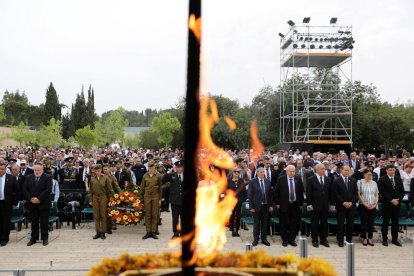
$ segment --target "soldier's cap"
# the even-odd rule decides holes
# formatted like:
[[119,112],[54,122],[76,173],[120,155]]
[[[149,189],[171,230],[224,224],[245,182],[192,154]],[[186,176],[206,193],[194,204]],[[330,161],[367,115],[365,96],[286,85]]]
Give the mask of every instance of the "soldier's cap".
[[102,169],[102,165],[100,164],[95,164],[92,168],[92,169],[97,170]]
[[177,161],[173,164],[177,167],[182,167],[184,164],[184,160],[179,160]]
[[148,163],[148,167],[155,167],[155,162],[153,161],[149,161]]
[[110,166],[116,166],[117,162],[113,160],[109,162]]
[[327,165],[329,164],[329,161],[325,160],[322,162],[322,164]]
[[344,164],[341,162],[336,162],[335,164],[338,168],[342,168]]
[[12,158],[7,158],[9,159],[5,159],[10,163],[15,163],[18,161],[16,159]]
[[363,164],[368,167],[373,167],[373,162],[371,161],[365,161]]
[[63,160],[66,162],[68,162],[74,160],[74,157],[68,157]]
[[27,161],[23,159],[23,160],[20,161],[20,164],[27,164]]
[[33,158],[28,158],[28,162],[33,162],[34,161]]

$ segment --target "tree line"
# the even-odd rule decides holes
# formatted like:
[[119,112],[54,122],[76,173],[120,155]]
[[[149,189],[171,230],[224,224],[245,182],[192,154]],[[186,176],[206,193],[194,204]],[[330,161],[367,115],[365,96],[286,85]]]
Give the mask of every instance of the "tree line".
[[[96,114],[94,105],[95,95],[93,87],[90,85],[85,96],[83,87],[76,97],[68,112],[62,115],[62,109],[69,107],[59,102],[58,95],[51,82],[45,93],[45,102],[37,106],[30,104],[25,93],[5,91],[0,109],[0,124],[14,127],[12,138],[22,144],[38,146],[80,146],[84,147],[103,146],[116,142],[126,146],[151,148],[172,147],[183,148],[183,135],[185,100],[182,96],[173,107],[163,110],[152,107],[141,111],[134,110],[130,111],[119,108],[105,112],[100,117]],[[353,148],[360,150],[380,150],[384,151],[414,148],[414,134],[409,130],[414,128],[414,104],[410,102],[399,104],[391,104],[381,100],[376,87],[372,84],[364,84],[360,81],[347,81],[341,87],[340,96],[352,99],[353,125]],[[219,146],[231,149],[250,148],[250,123],[256,117],[258,124],[259,136],[262,142],[268,149],[277,150],[279,143],[279,119],[280,93],[287,86],[300,83],[305,84],[305,79],[299,75],[295,75],[285,83],[285,87],[273,87],[266,85],[260,89],[249,104],[240,104],[238,100],[215,94],[210,95],[217,103],[220,121],[212,130],[212,137]],[[331,90],[329,84],[335,85],[341,81],[337,75],[328,69],[317,68],[314,72],[315,76],[323,76],[324,89]],[[150,127],[138,136],[125,136],[123,129],[127,126]],[[236,131],[231,131],[224,120],[225,115],[233,119],[237,126]],[[30,130],[28,126],[36,126],[37,131]],[[310,87],[316,91],[322,87]]]

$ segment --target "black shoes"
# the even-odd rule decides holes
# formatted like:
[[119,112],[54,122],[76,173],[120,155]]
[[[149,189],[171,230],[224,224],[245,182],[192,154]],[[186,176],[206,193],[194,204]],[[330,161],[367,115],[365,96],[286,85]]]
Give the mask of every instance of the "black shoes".
[[328,242],[326,241],[322,241],[321,244],[322,245],[329,248],[330,246]]
[[294,247],[298,246],[296,245],[298,244],[294,241],[291,241],[289,244]]
[[233,231],[232,233],[232,237],[240,237],[239,233],[237,231]]
[[31,246],[37,242],[34,240],[30,240],[27,244],[27,246]]
[[105,233],[101,233],[100,237],[102,238],[100,239],[104,239],[102,240],[106,239]]
[[312,243],[313,247],[318,248],[319,246],[319,245],[317,241],[312,241]]
[[151,237],[154,239],[158,239],[157,235],[155,233],[151,233]]
[[8,243],[8,241],[2,241],[0,244],[1,247],[6,246]]
[[111,229],[110,228],[107,232],[107,234],[112,234],[113,233]]
[[147,239],[151,237],[152,237],[151,233],[147,232],[142,238],[143,239]]
[[43,240],[43,246],[47,246],[48,244],[48,240]]
[[254,240],[252,244],[252,246],[257,246],[258,244],[258,240]]
[[[344,242],[340,241],[338,243],[339,248],[340,247],[344,247]],[[365,244],[364,244],[365,246],[367,245]]]
[[388,246],[388,241],[386,240],[385,239],[382,243],[383,246]]
[[263,239],[262,241],[262,245],[263,244],[266,246],[270,246],[270,242],[268,241],[266,240],[268,239]]
[[283,241],[282,244],[283,247],[287,247],[288,246],[288,242],[287,241]]
[[159,235],[160,235],[160,233],[157,229],[157,231],[152,234]]
[[392,240],[392,244],[396,245],[397,246],[401,247],[402,245],[398,240],[394,240],[393,242]]
[[101,237],[101,235],[98,231],[93,237],[93,239],[97,239]]

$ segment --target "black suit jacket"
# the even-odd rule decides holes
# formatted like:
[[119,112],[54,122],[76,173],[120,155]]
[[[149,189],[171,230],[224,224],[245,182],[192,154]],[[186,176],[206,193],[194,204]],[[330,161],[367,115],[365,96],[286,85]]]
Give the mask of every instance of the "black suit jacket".
[[[45,209],[50,208],[51,202],[50,194],[51,194],[53,182],[51,176],[43,173],[40,177],[38,183],[35,182],[35,175],[33,174],[26,177],[24,185],[24,194],[25,198],[29,204],[29,209],[36,207],[40,209]],[[36,197],[40,200],[40,204],[33,204],[29,201],[32,197]]]
[[358,200],[358,189],[356,179],[352,177],[348,177],[348,182],[349,188],[347,188],[347,186],[344,181],[343,177],[339,177],[334,180],[333,184],[335,200],[336,204],[336,208],[345,208],[342,204],[345,202],[352,202],[354,208],[355,207]]
[[[285,213],[288,209],[289,203],[289,183],[287,175],[283,176],[279,177],[276,185],[275,192],[275,197],[274,199],[275,205],[280,205],[280,210]],[[300,177],[296,176],[294,176],[295,189],[296,201],[298,205],[298,209],[299,208],[303,206],[304,198],[304,189],[302,181]]]
[[399,199],[400,204],[401,203],[405,193],[402,181],[399,177],[394,176],[395,189],[394,189],[388,176],[387,174],[379,179],[378,184],[379,192],[381,196],[382,200],[382,202],[387,204],[391,204],[391,200],[395,199]]
[[5,203],[7,210],[11,211],[13,205],[17,205],[19,198],[20,191],[15,177],[9,174],[6,174],[2,177],[5,177],[4,183],[5,183],[4,189]]
[[34,174],[34,170],[30,168],[26,168],[26,169],[23,175],[25,176],[25,177],[29,175]]
[[316,174],[308,178],[307,185],[307,193],[306,191],[307,199],[307,205],[313,205],[313,210],[318,211],[329,211],[329,205],[334,205],[333,184],[331,178],[324,176],[323,183],[324,181],[324,186],[322,187],[318,179],[320,177]]
[[[20,173],[18,176],[18,180],[16,180],[19,188],[19,200],[24,200],[25,198],[23,192],[23,187],[25,180],[25,176]],[[16,179],[16,178],[14,175],[13,177]]]
[[227,181],[228,185],[227,187],[235,192],[238,200],[238,203],[244,202],[247,198],[246,188],[245,183],[243,179],[239,178],[236,183],[231,179],[233,178],[228,178]]
[[[249,208],[249,209],[253,209],[257,212],[261,211],[262,205],[261,199],[262,197],[262,193],[261,191],[259,179],[256,177],[251,180],[248,188]],[[270,182],[269,180],[265,178],[264,181],[266,199],[268,206],[266,207],[272,207],[272,202],[271,187]]]
[[410,198],[411,206],[413,209],[414,205],[414,178],[411,179],[410,188]]
[[179,180],[178,176],[179,175],[175,172],[169,174],[165,174],[162,181],[163,183],[167,183],[166,188],[170,188],[170,203],[174,205],[182,205],[182,199],[183,199],[182,195],[183,191],[183,185],[182,181]]

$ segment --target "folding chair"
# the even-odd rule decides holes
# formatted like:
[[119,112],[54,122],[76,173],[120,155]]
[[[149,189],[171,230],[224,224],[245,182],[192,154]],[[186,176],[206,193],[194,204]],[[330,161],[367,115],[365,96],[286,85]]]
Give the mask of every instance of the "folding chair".
[[[13,208],[11,220],[11,224],[13,224],[15,229],[16,237],[16,241],[18,241],[17,232],[21,231],[22,227],[22,223],[25,222],[26,225],[26,217],[24,216],[25,212],[24,202],[23,201],[19,201],[17,207],[15,208]],[[23,235],[23,236],[20,240],[24,238],[27,235]]]
[[[244,226],[249,225],[253,225],[254,223],[253,217],[250,211],[249,206],[249,202],[243,202],[241,206],[241,217],[240,221],[241,225],[241,228],[244,229]],[[242,241],[243,241],[242,235],[241,237]]]
[[[85,222],[86,215],[93,215],[93,209],[89,204],[89,194],[86,194],[84,200],[81,212],[81,222]],[[89,226],[87,223],[87,228],[89,228]]]
[[49,233],[50,231],[52,236],[53,230],[53,224],[56,223],[56,229],[59,229],[59,233],[58,234],[53,240],[60,236],[61,227],[60,226],[60,222],[57,212],[58,214],[57,207],[57,202],[52,201],[51,204],[50,210],[50,214],[48,219],[49,227]]

